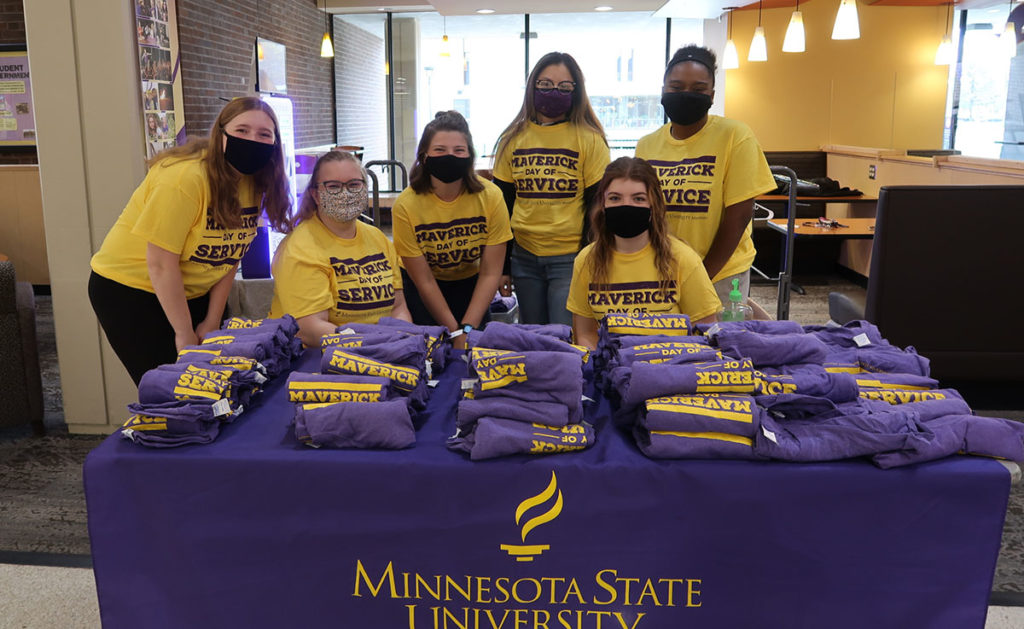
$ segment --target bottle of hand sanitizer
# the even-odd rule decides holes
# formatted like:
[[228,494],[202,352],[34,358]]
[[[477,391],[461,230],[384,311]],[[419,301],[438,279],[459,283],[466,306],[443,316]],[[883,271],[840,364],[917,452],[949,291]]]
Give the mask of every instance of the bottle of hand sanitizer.
[[753,319],[753,312],[751,307],[743,303],[743,297],[738,289],[739,279],[732,279],[732,285],[733,287],[729,294],[729,304],[727,308],[723,310],[721,317],[721,321],[741,321]]

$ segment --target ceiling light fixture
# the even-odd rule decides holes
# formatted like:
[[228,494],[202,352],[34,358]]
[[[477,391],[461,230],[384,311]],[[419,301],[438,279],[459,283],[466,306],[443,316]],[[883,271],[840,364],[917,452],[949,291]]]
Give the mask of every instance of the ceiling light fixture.
[[334,57],[334,50],[333,43],[330,36],[329,17],[327,10],[326,0],[324,0],[324,14],[325,26],[324,33],[321,44],[320,56],[324,58],[330,58]]
[[732,13],[735,7],[727,7],[728,31],[728,36],[723,55],[723,68],[727,70],[739,68],[738,53],[732,37],[732,32],[733,22]]
[[766,42],[764,30],[761,24],[762,1],[759,0],[758,7],[758,25],[755,30],[748,53],[748,61],[753,62],[760,62],[767,61]]
[[792,13],[790,22],[785,35],[782,48],[783,52],[790,52],[797,53],[805,51],[805,32],[802,14],[799,7],[799,0],[797,0],[795,11]]
[[446,32],[446,16],[443,16],[443,36],[439,56],[447,58],[451,56],[450,51],[450,46],[449,39]]
[[1017,50],[1017,35],[1015,22],[1010,18],[1013,11],[1013,0],[1009,0],[1009,8],[1007,16],[1007,21],[1001,37],[1008,57],[1012,58],[1016,56]]
[[602,12],[612,11],[614,7],[608,6],[599,6],[594,8],[595,11]]
[[936,51],[934,62],[935,65],[951,65],[953,61],[953,46],[949,32],[950,24],[950,14],[952,10],[952,1],[946,12],[946,21],[941,42]]
[[856,4],[856,0],[841,0],[837,13],[831,38],[834,40],[840,40],[859,39],[860,35],[859,28],[859,22]]
[[495,13],[495,9],[488,9],[484,8],[486,9],[478,9],[477,8],[476,13],[486,15]]

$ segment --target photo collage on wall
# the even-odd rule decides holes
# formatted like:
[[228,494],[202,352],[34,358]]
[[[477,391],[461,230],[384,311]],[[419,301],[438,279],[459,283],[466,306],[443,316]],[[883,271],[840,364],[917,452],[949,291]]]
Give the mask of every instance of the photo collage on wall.
[[174,0],[134,0],[137,39],[145,124],[145,140],[147,148],[147,160],[161,151],[176,145],[177,128],[181,125],[176,123],[173,75],[175,54],[171,50],[171,25],[170,18],[173,7],[168,7]]

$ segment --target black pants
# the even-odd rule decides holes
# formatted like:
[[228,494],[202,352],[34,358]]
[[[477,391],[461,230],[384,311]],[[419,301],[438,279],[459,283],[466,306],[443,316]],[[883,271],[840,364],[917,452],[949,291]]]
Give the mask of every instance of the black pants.
[[[476,286],[478,274],[465,279],[450,281],[436,280],[439,288],[458,324],[462,323]],[[402,268],[403,291],[406,303],[412,317],[413,323],[420,325],[441,325],[433,318],[419,294],[415,284],[406,270]],[[484,316],[478,327],[482,328],[489,319],[489,312],[485,311]]]
[[[155,294],[118,283],[92,272],[89,279],[88,292],[91,304],[112,348],[137,386],[144,372],[162,364],[175,362],[177,354],[174,331],[165,314]],[[206,317],[210,296],[204,295],[187,301],[191,316],[193,329]]]

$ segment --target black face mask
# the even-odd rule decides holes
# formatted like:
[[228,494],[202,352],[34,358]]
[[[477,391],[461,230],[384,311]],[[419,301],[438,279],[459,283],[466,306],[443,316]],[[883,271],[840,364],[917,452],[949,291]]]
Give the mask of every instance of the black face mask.
[[649,228],[651,220],[651,209],[647,207],[627,205],[606,206],[604,210],[605,214],[605,224],[612,233],[622,238],[631,238],[639,235]]
[[224,152],[225,159],[234,169],[243,174],[250,175],[259,171],[268,164],[277,148],[275,144],[270,144],[246,139],[226,134],[227,142]]
[[472,167],[472,157],[460,157],[449,154],[437,156],[429,156],[424,161],[424,167],[429,174],[441,181],[445,183],[451,183],[463,178]]
[[681,125],[691,125],[702,119],[707,113],[712,103],[711,95],[693,92],[662,92],[661,103],[667,116],[672,122]]

